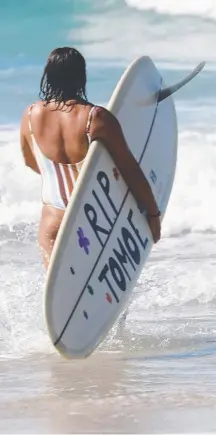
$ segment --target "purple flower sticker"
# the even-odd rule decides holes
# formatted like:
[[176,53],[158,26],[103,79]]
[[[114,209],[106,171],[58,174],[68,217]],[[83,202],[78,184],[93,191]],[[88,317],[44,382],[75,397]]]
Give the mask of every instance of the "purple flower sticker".
[[82,228],[80,227],[79,227],[77,232],[78,238],[79,246],[84,249],[84,250],[87,255],[89,254],[89,250],[90,242],[88,238],[86,237],[85,236]]

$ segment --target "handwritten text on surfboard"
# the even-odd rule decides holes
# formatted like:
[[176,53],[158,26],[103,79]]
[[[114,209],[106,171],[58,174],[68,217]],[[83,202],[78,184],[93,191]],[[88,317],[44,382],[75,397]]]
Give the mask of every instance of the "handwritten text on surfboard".
[[[118,229],[116,233],[115,243],[116,247],[107,251],[109,252],[107,260],[103,266],[98,276],[98,281],[106,283],[118,303],[119,299],[115,290],[117,286],[123,293],[127,287],[127,280],[131,281],[131,275],[141,263],[142,251],[146,249],[148,238],[143,239],[140,234],[133,220],[133,210],[129,209],[126,216],[125,225]],[[103,171],[99,171],[97,175],[98,189],[92,190],[92,195],[94,199],[92,206],[91,198],[84,206],[84,211],[87,219],[102,249],[106,245],[110,235],[115,229],[115,223],[120,212],[117,208],[112,199],[110,193],[110,182],[107,174]],[[103,197],[100,196],[102,192]]]

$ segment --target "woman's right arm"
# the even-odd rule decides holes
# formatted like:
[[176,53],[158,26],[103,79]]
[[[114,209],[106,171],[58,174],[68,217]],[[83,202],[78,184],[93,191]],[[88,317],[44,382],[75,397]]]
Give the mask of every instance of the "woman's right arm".
[[161,228],[160,226],[159,211],[149,184],[132,153],[129,150],[120,125],[117,119],[107,110],[103,108],[100,108],[94,112],[91,124],[90,131],[91,140],[98,140],[102,141],[112,158],[129,188],[138,205],[141,210],[146,210],[148,222],[152,232],[155,243],[160,239],[160,232]]

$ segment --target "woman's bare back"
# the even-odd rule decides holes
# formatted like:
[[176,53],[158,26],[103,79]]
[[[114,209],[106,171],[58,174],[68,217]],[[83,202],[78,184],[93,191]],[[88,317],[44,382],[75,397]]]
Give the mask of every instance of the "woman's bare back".
[[91,110],[92,105],[84,103],[83,104],[70,102],[70,106],[65,105],[61,106],[61,110],[56,110],[57,106],[55,103],[51,103],[46,106],[41,102],[37,102],[32,110],[31,117],[32,131],[33,129],[34,136],[43,154],[47,156],[50,160],[67,164],[79,162],[83,160],[88,150],[88,141],[86,133],[86,129],[90,108]]

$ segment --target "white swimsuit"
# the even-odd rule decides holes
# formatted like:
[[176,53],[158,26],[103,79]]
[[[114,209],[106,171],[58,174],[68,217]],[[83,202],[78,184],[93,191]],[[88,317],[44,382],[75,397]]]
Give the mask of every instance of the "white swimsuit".
[[[32,139],[33,148],[35,157],[39,168],[42,179],[42,200],[44,204],[48,205],[65,210],[67,206],[69,200],[74,186],[84,161],[79,162],[74,164],[56,163],[49,159],[41,152],[40,148],[36,142],[32,129],[30,116],[34,104],[30,107],[29,114],[29,128]],[[89,146],[91,142],[90,133],[90,128],[92,117],[93,112],[96,106],[93,106],[90,110],[87,123],[86,130]]]

